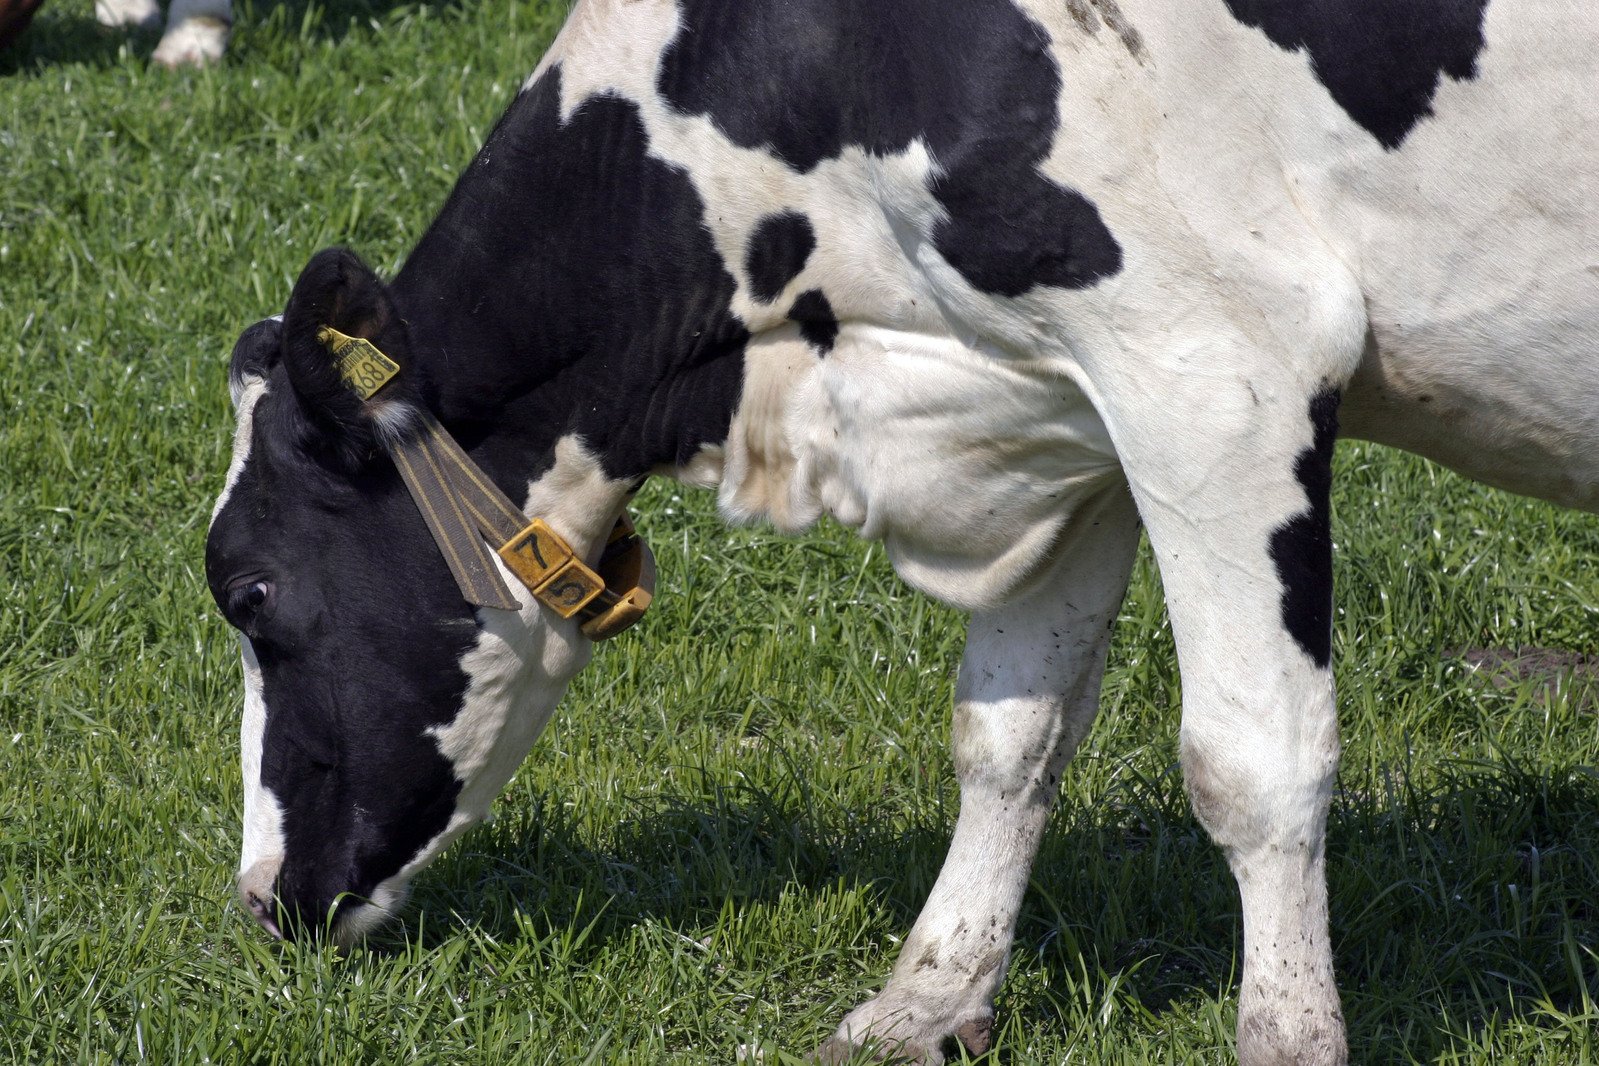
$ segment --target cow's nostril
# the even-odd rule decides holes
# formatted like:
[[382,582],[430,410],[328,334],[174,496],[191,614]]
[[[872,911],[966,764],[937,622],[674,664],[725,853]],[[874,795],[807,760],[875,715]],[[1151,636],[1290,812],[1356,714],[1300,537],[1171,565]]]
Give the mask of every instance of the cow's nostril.
[[276,938],[283,939],[278,920],[275,888],[282,860],[274,856],[251,863],[249,868],[241,872],[237,884],[238,898],[260,925]]
[[270,898],[266,898],[253,891],[247,890],[243,893],[244,901],[248,908],[259,924],[275,938],[282,939],[283,935],[275,919],[273,905]]

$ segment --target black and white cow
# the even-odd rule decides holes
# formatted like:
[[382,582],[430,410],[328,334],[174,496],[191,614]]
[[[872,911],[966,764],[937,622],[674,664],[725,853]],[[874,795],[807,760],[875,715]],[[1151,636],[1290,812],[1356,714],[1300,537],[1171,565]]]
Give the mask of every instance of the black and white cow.
[[[314,256],[280,316],[245,331],[232,358],[238,436],[206,550],[212,593],[244,638],[242,898],[272,932],[322,924],[352,938],[397,909],[414,874],[489,809],[591,651],[578,629],[519,590],[521,612],[468,607],[387,455],[426,409],[514,499],[593,559],[632,490],[653,473],[714,487],[725,515],[800,530],[826,513],[881,541],[905,581],[972,614],[952,729],[962,805],[947,861],[883,991],[844,1018],[823,1059],[876,1037],[933,1062],[951,1037],[984,1048],[1018,910],[1061,772],[1092,721],[1109,637],[1143,521],[1162,572],[1183,675],[1181,758],[1196,814],[1224,851],[1240,886],[1245,938],[1238,1045],[1243,1063],[1339,1063],[1347,1058],[1328,935],[1323,832],[1339,747],[1330,656],[1329,460],[1337,431],[1412,449],[1485,481],[1590,510],[1599,507],[1599,21],[1580,3],[1549,0],[787,0],[583,0],[397,276],[386,285],[344,250]],[[317,335],[323,326],[372,340],[403,372],[366,404],[344,384]]]

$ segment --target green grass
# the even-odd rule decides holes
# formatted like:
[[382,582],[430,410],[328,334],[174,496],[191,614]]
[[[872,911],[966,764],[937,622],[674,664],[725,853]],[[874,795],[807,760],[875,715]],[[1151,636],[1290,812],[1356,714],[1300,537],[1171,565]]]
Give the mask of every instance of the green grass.
[[[719,526],[707,495],[656,484],[638,509],[663,571],[660,604],[640,630],[603,648],[497,810],[419,880],[415,904],[395,933],[352,953],[269,943],[231,901],[239,825],[237,653],[200,580],[204,525],[227,464],[226,355],[239,328],[280,306],[298,269],[319,246],[346,241],[392,271],[560,22],[561,7],[504,0],[455,7],[292,3],[246,11],[221,69],[173,75],[146,66],[151,41],[99,35],[87,0],[50,0],[21,49],[0,58],[0,1059],[22,1062],[732,1062],[739,1042],[803,1052],[881,979],[936,873],[956,810],[946,727],[962,620],[897,584],[878,551],[828,527],[800,541]],[[1347,751],[1330,827],[1335,950],[1357,1062],[1599,1063],[1599,693],[1594,685],[1489,684],[1462,665],[1465,648],[1599,648],[1599,523],[1473,485],[1407,456],[1343,444],[1336,502],[1339,678]],[[1191,814],[1175,766],[1177,675],[1155,573],[1142,561],[1123,612],[1098,724],[1072,769],[1039,862],[1001,1002],[1000,1064],[1228,1062],[1240,955],[1236,891]]]

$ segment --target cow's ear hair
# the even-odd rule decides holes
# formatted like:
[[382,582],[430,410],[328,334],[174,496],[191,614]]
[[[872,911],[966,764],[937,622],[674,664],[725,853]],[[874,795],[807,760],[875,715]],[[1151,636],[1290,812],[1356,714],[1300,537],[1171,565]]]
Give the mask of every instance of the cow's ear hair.
[[[310,421],[307,444],[351,468],[359,468],[379,454],[382,438],[406,432],[416,407],[417,384],[406,372],[410,357],[406,327],[384,283],[352,251],[332,247],[316,254],[304,268],[292,291],[282,322],[282,353],[289,379]],[[402,368],[400,374],[366,401],[341,377],[336,358],[320,334],[325,329],[368,340]]]
[[237,408],[248,380],[252,378],[265,379],[281,356],[281,315],[259,321],[245,329],[237,340],[230,358],[228,379],[233,405]]

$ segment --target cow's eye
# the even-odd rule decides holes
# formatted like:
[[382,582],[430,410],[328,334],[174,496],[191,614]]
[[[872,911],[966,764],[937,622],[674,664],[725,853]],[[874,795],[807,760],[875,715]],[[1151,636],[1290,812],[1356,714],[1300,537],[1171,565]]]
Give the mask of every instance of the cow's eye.
[[264,609],[272,602],[272,586],[269,582],[258,579],[246,579],[231,584],[227,590],[227,618],[240,628],[248,631]]

